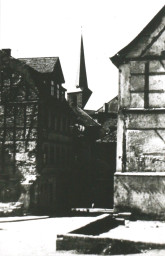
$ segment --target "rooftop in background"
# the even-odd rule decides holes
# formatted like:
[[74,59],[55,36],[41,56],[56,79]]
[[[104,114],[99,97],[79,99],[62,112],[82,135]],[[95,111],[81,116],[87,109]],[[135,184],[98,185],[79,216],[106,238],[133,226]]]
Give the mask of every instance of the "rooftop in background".
[[58,69],[58,70],[60,74],[60,79],[63,84],[65,82],[61,66],[60,62],[59,57],[33,57],[31,58],[18,58],[18,60],[30,67],[34,70],[40,73],[45,74],[53,73],[56,70],[54,69]]
[[116,143],[117,139],[117,130],[113,131],[108,133],[110,134],[108,134],[101,138],[96,141],[99,143],[107,143],[112,142]]
[[117,113],[118,111],[118,96],[115,97],[108,102],[107,103],[103,103],[105,104],[97,110],[84,109],[84,111],[88,114],[93,116],[94,115],[98,113],[98,112],[101,113],[103,112],[104,114],[104,112],[109,113]]
[[99,126],[101,125],[97,122],[83,110],[81,108],[72,106],[71,107],[73,111],[76,115],[77,116],[77,120],[85,126],[87,127],[92,126]]
[[[107,111],[109,114],[110,112],[113,113],[111,112],[117,113],[118,111],[118,96],[115,97],[108,102],[103,105],[102,107],[97,110],[97,112],[103,112]],[[105,109],[106,108],[108,109]]]
[[93,110],[84,109],[85,112],[89,115],[93,115],[97,112],[94,110]]
[[33,58],[34,57],[30,58],[19,58],[20,61],[23,62],[38,72],[43,73],[49,73],[53,72],[54,68],[56,64],[59,59],[58,57],[37,57]]

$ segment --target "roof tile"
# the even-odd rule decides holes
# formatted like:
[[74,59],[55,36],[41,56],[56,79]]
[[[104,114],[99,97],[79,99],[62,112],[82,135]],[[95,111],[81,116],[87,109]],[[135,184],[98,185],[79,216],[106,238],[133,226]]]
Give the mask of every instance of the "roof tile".
[[53,72],[55,66],[59,58],[57,57],[38,57],[36,58],[19,58],[20,61],[25,63],[25,64],[29,66],[38,72],[43,73],[49,73]]

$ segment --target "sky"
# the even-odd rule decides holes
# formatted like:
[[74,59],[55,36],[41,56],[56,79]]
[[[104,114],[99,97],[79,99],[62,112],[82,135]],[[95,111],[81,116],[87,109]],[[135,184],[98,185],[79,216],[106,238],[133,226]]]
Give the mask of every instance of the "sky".
[[138,33],[142,30],[164,5],[164,0],[158,0],[154,1],[148,0],[0,0],[0,48],[11,48],[13,57],[17,58],[22,57],[48,57],[59,56],[65,79],[64,87],[69,91],[73,90],[76,80],[76,76],[79,64],[80,49],[81,29],[83,36],[84,46],[88,85],[93,92],[91,97],[85,108],[97,110],[99,108],[118,94],[118,70],[109,59],[136,37]]

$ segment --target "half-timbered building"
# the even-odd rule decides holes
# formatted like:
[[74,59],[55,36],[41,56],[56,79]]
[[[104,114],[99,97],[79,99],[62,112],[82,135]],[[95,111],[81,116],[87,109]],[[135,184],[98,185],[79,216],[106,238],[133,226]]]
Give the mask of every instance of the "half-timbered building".
[[115,175],[115,188],[114,204],[116,210],[128,210],[139,215],[148,215],[158,217],[156,218],[164,217],[165,205],[165,114],[165,25],[165,6],[160,11],[135,39],[128,45],[111,58],[112,62],[116,65],[119,70],[119,91],[118,104],[119,110],[118,114],[117,151],[117,167]]
[[16,59],[10,56],[10,49],[5,49],[0,51],[0,144],[0,201],[3,202],[21,202],[26,212],[31,206],[35,209],[54,211],[64,208],[66,205],[66,196],[64,196],[64,189],[67,195],[67,178],[69,174],[69,162],[72,156],[72,149],[70,131],[70,109],[65,98],[65,90],[62,85],[64,79],[59,59],[58,57],[38,58],[30,58]]

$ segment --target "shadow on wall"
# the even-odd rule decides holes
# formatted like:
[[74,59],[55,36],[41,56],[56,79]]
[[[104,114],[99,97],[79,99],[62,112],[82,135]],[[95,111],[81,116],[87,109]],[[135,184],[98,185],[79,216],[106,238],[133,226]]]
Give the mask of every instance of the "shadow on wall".
[[14,162],[12,154],[9,154],[9,150],[8,152],[7,148],[2,150],[2,145],[0,148],[2,156],[0,159],[0,202],[17,202],[21,194],[21,187],[20,182],[22,177],[18,173],[14,173]]
[[[76,170],[74,175],[72,178],[72,184],[71,184],[73,196],[72,194],[72,207],[75,208],[75,207],[80,208],[87,208],[91,207],[98,208],[113,208],[113,173],[111,172],[111,168],[109,164],[107,162],[103,161],[97,159],[96,161],[87,163],[79,163]],[[73,200],[74,197],[74,202]]]

